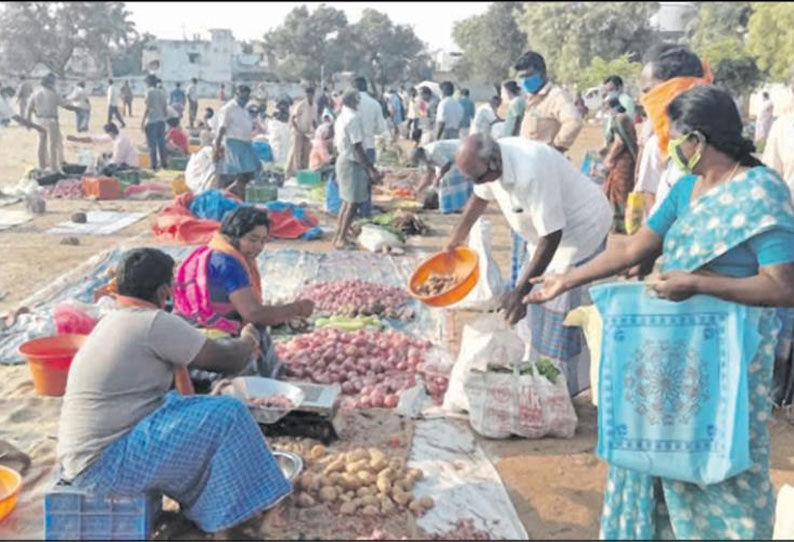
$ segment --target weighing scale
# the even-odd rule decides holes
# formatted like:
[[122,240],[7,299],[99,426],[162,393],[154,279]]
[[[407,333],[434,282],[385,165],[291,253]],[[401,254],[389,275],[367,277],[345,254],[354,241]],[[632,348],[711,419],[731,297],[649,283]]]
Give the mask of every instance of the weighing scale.
[[340,384],[323,385],[306,382],[293,382],[288,383],[300,388],[304,393],[304,402],[275,423],[266,425],[260,423],[260,427],[265,435],[275,437],[281,436],[310,438],[321,441],[325,446],[339,438],[338,433],[334,425],[334,420],[338,407],[341,388]]

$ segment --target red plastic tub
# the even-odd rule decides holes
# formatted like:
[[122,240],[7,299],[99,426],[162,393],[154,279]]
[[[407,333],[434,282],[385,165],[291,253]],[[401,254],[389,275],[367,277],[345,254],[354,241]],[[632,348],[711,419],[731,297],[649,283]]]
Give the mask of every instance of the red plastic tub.
[[68,372],[74,356],[85,341],[87,335],[64,334],[31,340],[21,345],[18,351],[27,359],[35,389],[39,394],[49,396],[62,396],[65,390]]

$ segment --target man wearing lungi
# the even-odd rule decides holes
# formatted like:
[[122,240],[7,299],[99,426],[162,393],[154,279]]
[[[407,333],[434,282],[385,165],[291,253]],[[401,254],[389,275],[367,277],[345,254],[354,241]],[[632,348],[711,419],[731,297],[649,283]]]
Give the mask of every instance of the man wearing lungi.
[[131,495],[152,491],[161,492],[180,503],[182,514],[207,533],[226,530],[275,505],[293,490],[268,449],[268,445],[245,404],[233,397],[185,396],[171,390],[175,373],[187,367],[235,373],[247,365],[258,344],[258,333],[251,325],[243,329],[240,338],[217,342],[207,338],[183,320],[162,310],[171,294],[174,260],[156,248],[133,249],[124,255],[118,271],[118,309],[103,317],[76,355],[70,369],[60,418],[57,453],[62,478],[77,488],[98,494]]
[[250,87],[243,85],[239,85],[236,90],[235,97],[223,106],[220,110],[217,124],[218,128],[214,146],[214,161],[217,165],[224,156],[222,180],[226,188],[243,199],[245,198],[245,189],[248,182],[260,171],[262,166],[252,144],[253,120],[245,107],[250,98]]
[[562,322],[569,311],[589,301],[586,287],[581,287],[566,297],[543,305],[531,305],[528,310],[524,298],[532,289],[531,278],[541,275],[548,269],[568,269],[585,263],[603,249],[612,221],[611,207],[602,191],[576,168],[559,152],[549,145],[519,137],[502,138],[497,141],[484,134],[475,134],[465,139],[457,151],[456,162],[462,174],[474,180],[474,191],[447,245],[448,251],[464,243],[473,225],[486,209],[489,202],[496,202],[510,225],[512,231],[526,239],[530,262],[524,269],[513,290],[505,294],[501,306],[509,325],[519,324],[516,329],[528,345],[533,361],[549,358],[565,372],[570,393],[576,394],[589,386],[589,354],[580,329],[564,327]]
[[417,198],[422,198],[422,192],[427,188],[432,185],[438,193],[439,207],[442,213],[458,212],[464,208],[472,192],[473,183],[462,175],[455,164],[455,153],[461,142],[461,139],[447,139],[433,142],[416,148],[413,153],[413,162],[425,169],[416,190]]

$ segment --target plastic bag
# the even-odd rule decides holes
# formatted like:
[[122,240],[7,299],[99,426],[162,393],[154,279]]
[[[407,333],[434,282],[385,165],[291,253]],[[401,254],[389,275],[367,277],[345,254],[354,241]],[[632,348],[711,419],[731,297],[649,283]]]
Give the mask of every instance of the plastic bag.
[[784,484],[778,494],[776,508],[776,517],[773,534],[773,540],[790,540],[794,539],[794,516],[791,512],[794,508],[794,487]]
[[99,320],[101,315],[97,307],[76,301],[69,301],[56,305],[53,309],[53,316],[57,334],[80,334],[89,335]]
[[491,242],[491,222],[486,218],[481,218],[474,224],[469,237],[468,246],[478,254],[479,260],[479,280],[470,293],[462,300],[451,307],[453,309],[483,311],[489,311],[498,308],[501,297],[506,290],[507,286],[501,274],[501,270],[492,255]]
[[213,160],[212,153],[212,147],[204,147],[191,156],[184,173],[185,183],[194,195],[198,195],[208,190],[217,188],[216,166]]
[[397,236],[381,227],[369,224],[365,224],[362,228],[360,234],[357,239],[358,244],[364,248],[372,252],[390,252],[402,254],[404,245]]
[[645,212],[643,195],[639,192],[632,192],[628,194],[625,212],[625,229],[627,234],[631,235],[640,229],[643,223]]

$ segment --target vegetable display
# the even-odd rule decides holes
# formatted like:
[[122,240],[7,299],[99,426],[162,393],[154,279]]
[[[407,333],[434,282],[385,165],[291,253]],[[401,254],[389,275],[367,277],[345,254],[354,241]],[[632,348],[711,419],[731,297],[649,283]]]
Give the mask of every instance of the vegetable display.
[[319,313],[327,315],[338,315],[350,317],[375,315],[382,317],[406,320],[413,318],[413,309],[407,306],[412,299],[407,292],[400,288],[354,279],[349,280],[327,281],[316,282],[307,286],[299,293],[298,298],[309,299],[315,303],[316,309]]
[[454,275],[448,274],[441,274],[435,273],[430,275],[426,281],[422,285],[417,288],[417,292],[421,295],[430,296],[440,295],[452,289],[461,280]]

